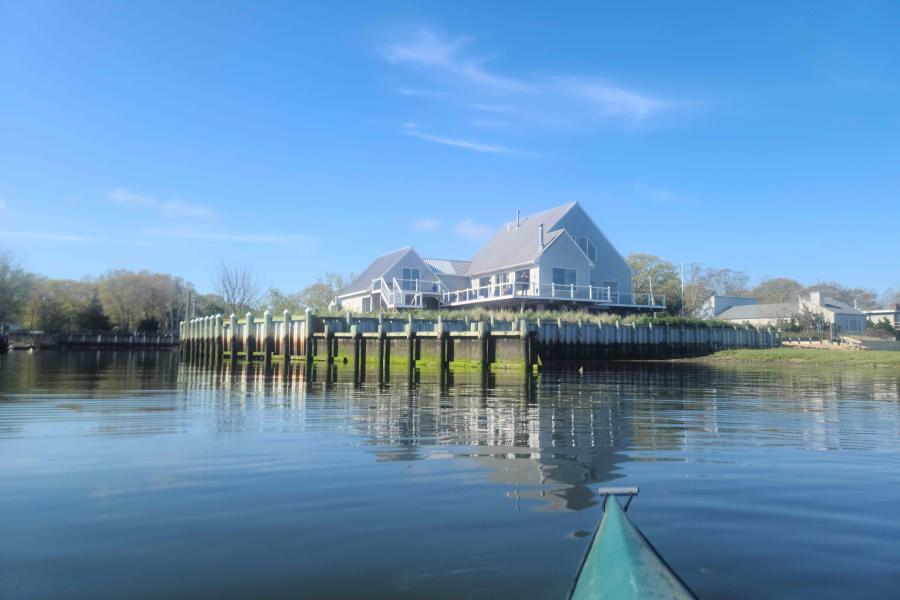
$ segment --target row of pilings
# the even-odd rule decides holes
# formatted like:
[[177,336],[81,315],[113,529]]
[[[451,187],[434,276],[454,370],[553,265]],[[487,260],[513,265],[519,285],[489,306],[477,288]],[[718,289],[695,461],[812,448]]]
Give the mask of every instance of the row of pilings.
[[400,329],[397,319],[373,319],[371,323],[354,322],[354,318],[319,317],[308,311],[300,318],[293,318],[287,310],[277,318],[267,311],[259,321],[251,312],[243,317],[217,315],[195,319],[181,324],[181,350],[184,361],[197,364],[218,365],[223,363],[258,362],[268,369],[276,365],[286,374],[292,366],[303,365],[311,369],[314,365],[353,369],[355,379],[377,378],[380,382],[388,380],[392,373],[430,370],[442,374],[451,369],[481,371],[517,369],[530,372],[537,359],[533,352],[535,331],[524,321],[507,331],[492,331],[489,322],[480,321],[463,331],[455,322],[404,320]]
[[268,368],[277,362],[287,367],[295,363],[345,365],[361,376],[368,371],[383,380],[391,369],[429,369],[439,372],[449,369],[467,369],[484,371],[518,369],[531,372],[542,365],[575,361],[586,364],[594,361],[673,358],[703,355],[723,348],[769,348],[780,344],[777,333],[772,328],[679,326],[534,319],[499,320],[400,318],[359,316],[348,313],[342,316],[318,316],[309,311],[296,318],[287,311],[277,317],[266,311],[261,319],[248,312],[244,317],[217,315],[193,319],[180,324],[182,357],[192,363],[259,362]]

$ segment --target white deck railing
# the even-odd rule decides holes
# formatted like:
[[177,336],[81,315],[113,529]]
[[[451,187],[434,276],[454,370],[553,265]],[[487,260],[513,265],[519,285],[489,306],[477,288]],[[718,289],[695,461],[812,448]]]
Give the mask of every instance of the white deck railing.
[[601,304],[646,306],[651,307],[665,307],[665,297],[661,295],[637,294],[612,292],[610,287],[567,284],[535,284],[522,282],[473,286],[459,290],[442,292],[442,302],[446,305],[466,304],[489,300],[525,298],[534,299],[567,300]]
[[424,281],[417,279],[403,279],[393,278],[390,283],[382,277],[373,279],[370,292],[380,294],[382,306],[389,309],[400,308],[422,307],[424,295],[439,295],[447,290],[440,282]]

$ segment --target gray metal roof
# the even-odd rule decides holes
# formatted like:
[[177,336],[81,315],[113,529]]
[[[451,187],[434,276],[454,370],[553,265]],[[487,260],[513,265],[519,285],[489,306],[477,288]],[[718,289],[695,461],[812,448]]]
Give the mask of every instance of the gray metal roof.
[[716,319],[725,320],[777,318],[789,318],[799,314],[799,303],[776,303],[774,304],[757,304],[734,306],[724,311],[715,317]]
[[551,231],[556,225],[577,203],[571,202],[521,219],[518,228],[515,222],[505,224],[473,257],[467,272],[470,276],[535,262],[540,252],[538,241],[539,226],[543,223],[545,246],[554,240],[560,233]]
[[839,312],[845,314],[865,315],[864,312],[846,303],[831,298],[825,297],[823,301],[824,303],[821,307],[834,312]]
[[452,259],[446,259],[426,258],[422,260],[437,273],[447,275],[466,275],[471,261]]
[[377,258],[338,295],[346,295],[367,290],[371,287],[372,280],[382,276],[386,272],[407,254],[415,250],[410,246],[386,254]]

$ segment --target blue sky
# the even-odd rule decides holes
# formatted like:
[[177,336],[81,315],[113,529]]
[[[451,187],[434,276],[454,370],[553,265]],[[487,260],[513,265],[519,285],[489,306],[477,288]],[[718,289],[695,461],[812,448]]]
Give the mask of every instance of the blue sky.
[[578,199],[621,252],[651,252],[673,261],[747,270],[754,279],[787,275],[808,283],[822,279],[878,289],[900,285],[900,3],[720,3],[415,3],[33,2],[0,0],[0,247],[14,250],[28,269],[56,277],[80,278],[117,267],[178,273],[207,291],[219,262],[254,264],[267,284],[297,290],[327,270],[360,272],[373,256],[411,243],[425,256],[468,258],[488,233],[515,216]]

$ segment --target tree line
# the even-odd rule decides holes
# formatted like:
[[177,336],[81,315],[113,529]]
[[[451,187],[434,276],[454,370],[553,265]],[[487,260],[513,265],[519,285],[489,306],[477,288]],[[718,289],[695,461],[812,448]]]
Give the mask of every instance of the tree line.
[[[251,267],[222,264],[213,278],[213,293],[201,294],[192,283],[173,275],[148,271],[112,270],[99,277],[78,280],[54,279],[26,271],[12,253],[0,251],[0,326],[15,325],[27,330],[38,330],[50,333],[99,333],[113,331],[140,333],[162,333],[177,332],[179,322],[192,317],[216,314],[238,314],[269,309],[276,315],[286,310],[298,315],[308,307],[319,314],[327,311],[333,299],[354,277],[330,272],[295,293],[275,288],[266,288]],[[890,287],[880,295],[872,289],[847,287],[835,282],[817,282],[809,286],[790,278],[766,278],[751,287],[749,274],[737,270],[709,267],[696,263],[684,266],[684,295],[682,295],[680,267],[653,254],[634,253],[625,258],[633,273],[633,290],[637,294],[665,295],[668,312],[674,315],[696,316],[704,301],[713,294],[750,296],[762,303],[796,302],[798,295],[821,290],[826,296],[863,309],[900,302],[900,290]]]
[[120,269],[110,271],[99,277],[76,280],[50,278],[25,270],[12,252],[0,252],[0,331],[5,326],[16,326],[29,331],[42,331],[48,333],[101,333],[115,331],[134,333],[164,333],[177,332],[179,322],[192,317],[214,314],[241,314],[268,308],[279,313],[286,309],[299,313],[308,306],[318,312],[325,311],[336,293],[347,284],[348,279],[331,273],[296,293],[286,293],[274,288],[266,292],[252,268],[222,264],[213,281],[214,293],[200,294],[192,283],[170,274]]
[[760,303],[783,303],[796,302],[798,297],[814,291],[822,291],[825,296],[862,309],[876,308],[900,301],[900,288],[888,288],[879,295],[874,289],[849,287],[836,282],[821,281],[806,285],[794,279],[782,277],[766,278],[751,286],[749,276],[746,272],[724,268],[715,268],[696,263],[684,266],[684,293],[682,297],[681,269],[678,265],[651,254],[633,253],[625,258],[632,270],[633,280],[633,291],[638,294],[652,293],[656,296],[665,295],[668,313],[688,316],[696,316],[704,302],[713,294],[752,297]]

